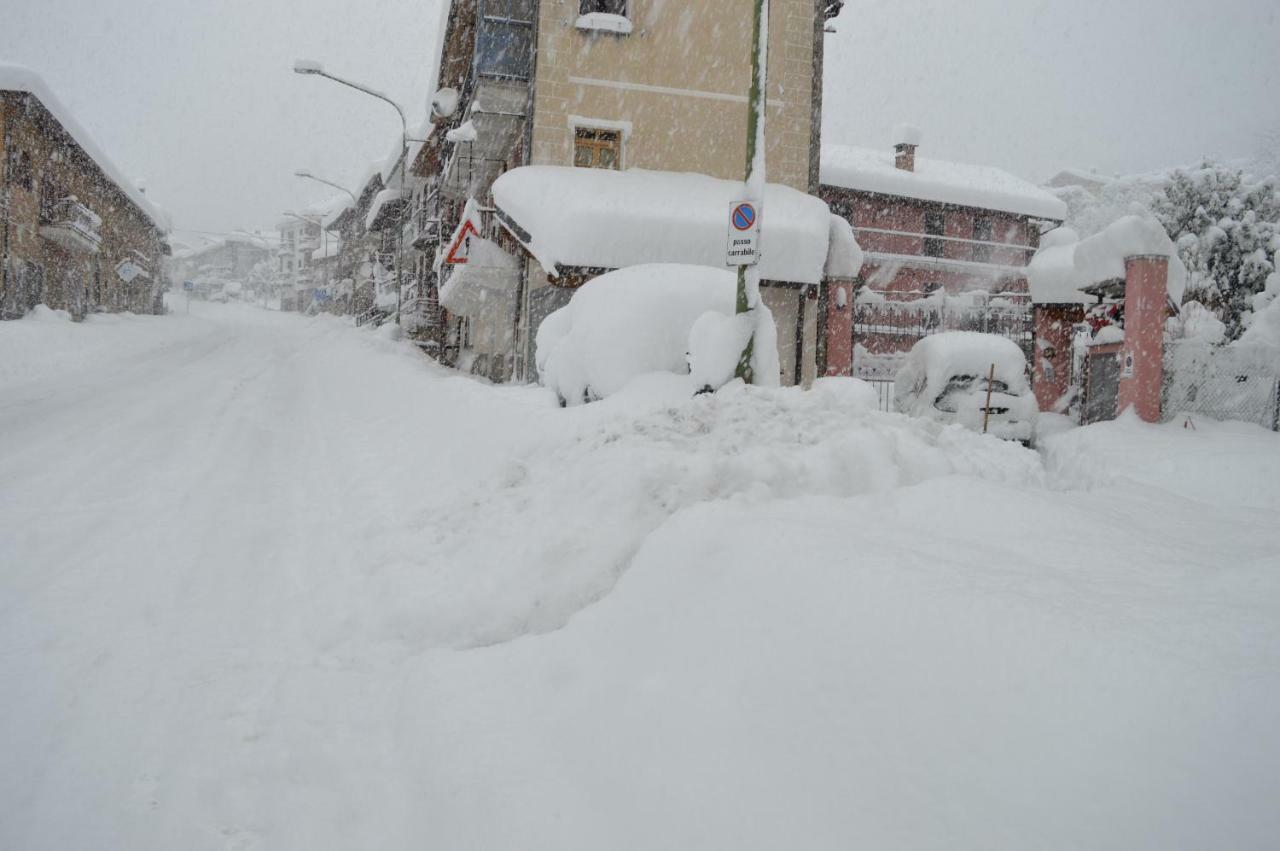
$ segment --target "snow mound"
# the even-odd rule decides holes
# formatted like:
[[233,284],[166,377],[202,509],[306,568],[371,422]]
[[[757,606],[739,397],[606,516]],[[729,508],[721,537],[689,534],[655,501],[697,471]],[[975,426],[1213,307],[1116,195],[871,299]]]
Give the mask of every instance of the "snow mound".
[[579,611],[609,593],[646,537],[676,514],[705,502],[729,501],[756,504],[779,499],[833,497],[882,492],[957,473],[1000,482],[1039,486],[1043,478],[1038,455],[1015,445],[986,439],[962,429],[875,411],[875,391],[853,378],[819,382],[814,392],[731,385],[717,394],[683,399],[677,403],[637,406],[627,392],[599,404],[565,410],[526,411],[526,426],[539,436],[513,453],[507,467],[493,478],[456,493],[449,508],[431,516],[425,528],[407,528],[373,542],[368,561],[379,566],[356,596],[361,608],[339,627],[338,644],[348,640],[353,630],[376,644],[416,653],[429,647],[490,645],[560,628]]
[[[736,277],[728,271],[703,267],[658,264],[631,267],[594,278],[575,293],[569,304],[543,321],[537,336],[537,364],[541,382],[570,405],[601,399],[618,392],[636,377],[653,372],[689,374],[691,353],[702,358],[698,374],[704,385],[717,389],[732,375],[720,376],[723,357],[747,329],[720,324],[716,318],[730,320],[735,308]],[[776,383],[778,373],[775,328],[767,308],[761,304],[754,367],[763,384]],[[698,325],[697,352],[691,352],[691,331]]]

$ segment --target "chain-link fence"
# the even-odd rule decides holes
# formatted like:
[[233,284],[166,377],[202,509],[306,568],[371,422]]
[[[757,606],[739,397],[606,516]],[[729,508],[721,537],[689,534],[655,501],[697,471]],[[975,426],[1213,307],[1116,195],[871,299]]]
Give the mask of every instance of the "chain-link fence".
[[1183,413],[1198,413],[1218,419],[1252,422],[1269,429],[1280,431],[1280,347],[1252,345],[1211,346],[1194,341],[1182,341],[1166,346],[1163,412],[1167,420]]

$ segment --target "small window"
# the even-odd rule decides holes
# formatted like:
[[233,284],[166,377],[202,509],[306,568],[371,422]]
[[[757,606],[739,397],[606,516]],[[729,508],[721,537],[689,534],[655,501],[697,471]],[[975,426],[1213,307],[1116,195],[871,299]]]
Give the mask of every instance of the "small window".
[[30,154],[26,151],[10,150],[7,165],[10,177],[10,181],[16,184],[25,191],[31,191],[33,187],[33,172]]
[[944,257],[944,242],[940,237],[945,236],[945,218],[942,212],[926,212],[924,218],[924,227],[926,236],[923,246],[923,255],[931,257]]
[[994,222],[990,217],[980,216],[975,219],[973,239],[977,243],[983,243],[973,245],[972,259],[976,262],[984,263],[990,261],[992,249],[991,243],[994,237]]
[[580,0],[580,15],[595,14],[611,14],[626,17],[628,13],[628,0]]
[[622,131],[579,127],[575,132],[574,165],[578,167],[620,170],[622,157]]

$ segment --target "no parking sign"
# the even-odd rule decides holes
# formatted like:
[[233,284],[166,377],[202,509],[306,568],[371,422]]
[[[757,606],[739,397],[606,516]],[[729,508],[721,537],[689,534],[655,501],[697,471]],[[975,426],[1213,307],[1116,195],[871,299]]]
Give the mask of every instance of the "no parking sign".
[[741,201],[733,204],[730,209],[726,262],[726,266],[756,266],[759,261],[759,249],[760,219],[758,209],[754,202]]

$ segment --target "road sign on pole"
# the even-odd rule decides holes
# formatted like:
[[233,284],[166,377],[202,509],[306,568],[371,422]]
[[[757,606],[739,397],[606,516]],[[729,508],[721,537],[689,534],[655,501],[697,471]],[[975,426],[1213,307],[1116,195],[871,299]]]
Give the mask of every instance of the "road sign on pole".
[[726,254],[726,265],[735,267],[754,266],[759,263],[759,250],[760,218],[755,204],[751,202],[737,202],[730,207],[728,236]]
[[479,238],[479,232],[470,219],[466,219],[460,229],[445,258],[445,264],[460,265],[468,263],[472,238]]

